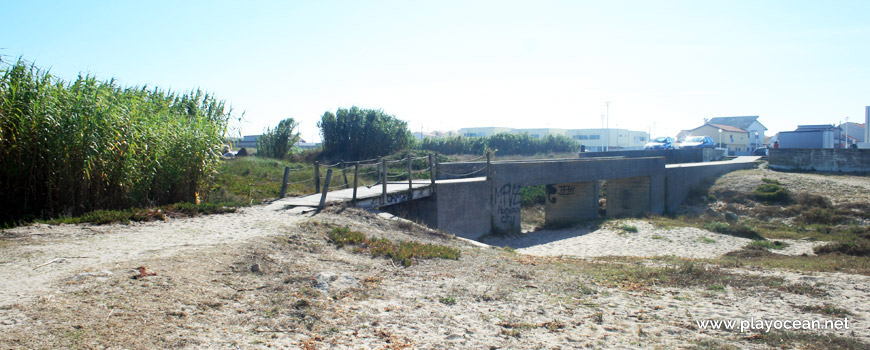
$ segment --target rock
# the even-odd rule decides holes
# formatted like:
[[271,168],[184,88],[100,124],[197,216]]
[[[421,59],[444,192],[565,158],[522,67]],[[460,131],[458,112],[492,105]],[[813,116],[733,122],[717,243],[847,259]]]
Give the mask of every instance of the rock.
[[358,280],[349,274],[338,275],[330,272],[323,272],[315,275],[316,284],[316,288],[325,293],[332,293],[341,291],[352,288],[360,288],[361,286]]
[[739,220],[739,216],[736,214],[732,212],[727,212],[726,211],[725,216],[726,221],[732,222],[736,222]]
[[711,208],[707,208],[705,212],[705,215],[709,217],[716,218],[720,217],[720,214]]

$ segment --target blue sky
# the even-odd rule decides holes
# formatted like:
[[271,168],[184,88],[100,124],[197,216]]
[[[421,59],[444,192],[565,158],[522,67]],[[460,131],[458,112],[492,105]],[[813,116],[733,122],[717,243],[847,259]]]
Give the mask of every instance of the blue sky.
[[606,101],[610,101],[610,126],[670,135],[701,125],[706,116],[758,115],[771,132],[793,130],[797,125],[863,121],[864,106],[870,105],[870,1],[727,1],[253,1],[9,1],[0,10],[0,54],[5,62],[22,57],[69,81],[82,71],[129,85],[147,85],[182,91],[200,87],[228,101],[245,120],[238,128],[242,134],[255,134],[289,116],[300,122],[304,139],[319,140],[316,124],[323,112],[345,107],[379,108],[408,122],[412,130],[444,130],[481,126],[579,128],[600,128]]

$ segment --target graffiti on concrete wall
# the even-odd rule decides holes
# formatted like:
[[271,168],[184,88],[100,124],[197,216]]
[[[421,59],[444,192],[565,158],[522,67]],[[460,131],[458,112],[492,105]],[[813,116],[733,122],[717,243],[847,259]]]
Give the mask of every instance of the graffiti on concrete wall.
[[555,204],[558,200],[557,196],[574,196],[576,189],[576,185],[552,185],[548,184],[546,187],[546,191],[547,199],[551,204]]
[[508,183],[500,187],[496,192],[496,205],[500,223],[510,226],[518,226],[520,217],[521,193],[521,186]]

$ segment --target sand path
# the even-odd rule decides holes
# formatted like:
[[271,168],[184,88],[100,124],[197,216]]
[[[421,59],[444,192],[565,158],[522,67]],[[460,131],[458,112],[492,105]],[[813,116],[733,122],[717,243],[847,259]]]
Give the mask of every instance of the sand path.
[[243,208],[236,213],[177,219],[170,219],[166,222],[154,222],[95,226],[91,225],[35,225],[0,231],[0,291],[0,308],[16,303],[25,303],[37,296],[54,292],[54,283],[74,278],[79,274],[91,272],[96,276],[110,274],[109,270],[138,267],[137,260],[154,257],[168,257],[183,251],[243,242],[253,238],[285,233],[292,224],[307,217],[301,208],[286,210],[282,201],[277,201],[270,204]]

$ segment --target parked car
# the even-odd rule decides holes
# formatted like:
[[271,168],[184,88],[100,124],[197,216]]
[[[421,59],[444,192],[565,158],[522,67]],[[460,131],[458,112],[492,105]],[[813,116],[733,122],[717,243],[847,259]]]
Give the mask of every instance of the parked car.
[[758,148],[753,151],[752,154],[754,156],[767,156],[768,154],[768,148],[766,147],[761,147],[763,148]]
[[674,138],[670,137],[658,137],[645,144],[644,149],[674,149],[675,147],[674,142]]
[[680,144],[680,148],[715,148],[715,143],[711,137],[703,136],[690,136],[685,141]]

